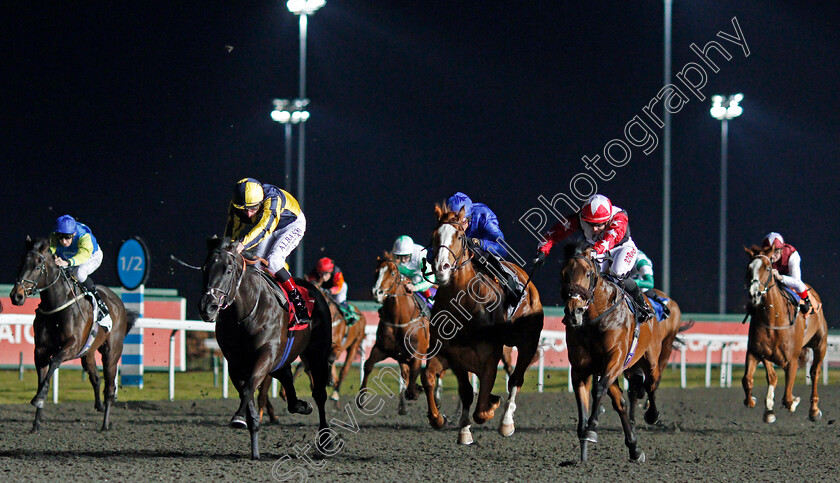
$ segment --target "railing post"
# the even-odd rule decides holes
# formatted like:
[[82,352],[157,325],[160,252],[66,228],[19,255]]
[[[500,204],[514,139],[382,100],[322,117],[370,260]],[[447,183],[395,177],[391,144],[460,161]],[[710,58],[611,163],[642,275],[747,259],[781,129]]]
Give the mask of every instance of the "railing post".
[[175,379],[175,337],[178,331],[177,330],[173,330],[170,336],[169,349],[169,401],[174,400],[174,393],[175,389],[174,385]]
[[53,403],[58,405],[59,399],[59,372],[61,371],[57,367],[53,375]]

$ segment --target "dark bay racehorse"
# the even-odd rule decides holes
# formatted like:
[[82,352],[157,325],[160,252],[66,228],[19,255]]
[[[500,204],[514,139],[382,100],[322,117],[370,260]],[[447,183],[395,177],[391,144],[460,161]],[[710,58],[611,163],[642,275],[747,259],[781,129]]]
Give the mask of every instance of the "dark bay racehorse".
[[742,383],[745,393],[744,405],[755,408],[756,400],[751,394],[753,386],[753,377],[758,361],[762,362],[766,370],[768,387],[765,403],[764,422],[773,423],[776,418],[773,411],[775,387],[778,381],[773,363],[785,370],[785,391],[782,401],[783,407],[794,413],[801,399],[792,395],[799,358],[805,348],[812,348],[814,357],[810,372],[812,388],[809,415],[811,422],[820,419],[822,414],[818,406],[819,398],[817,390],[819,376],[827,345],[827,324],[819,295],[809,286],[810,299],[814,309],[807,317],[799,311],[797,306],[789,302],[782,293],[781,282],[774,278],[770,258],[772,247],[764,249],[754,246],[745,250],[750,259],[746,277],[750,298],[750,312],[752,316],[750,324],[744,377]]
[[[652,425],[659,417],[654,394],[661,376],[663,339],[677,334],[672,326],[651,320],[639,324],[625,301],[623,290],[600,275],[598,264],[592,260],[593,251],[589,247],[568,259],[562,271],[562,296],[566,306],[566,340],[571,368],[571,377],[577,403],[579,420],[577,430],[581,445],[581,461],[588,460],[588,444],[598,442],[597,434],[599,409],[603,397],[608,391],[614,408],[619,414],[631,460],[641,462],[645,460],[645,453],[638,448],[632,415],[624,398],[618,379],[623,372],[632,384],[642,383],[650,404],[645,414],[645,421]],[[634,406],[637,389],[631,392]],[[644,383],[638,380],[639,372],[644,378]],[[591,399],[588,387],[591,378]]]
[[[459,423],[460,428],[458,442],[462,444],[472,444],[469,412],[474,396],[468,373],[476,374],[479,381],[479,392],[473,419],[478,425],[492,419],[502,400],[491,393],[504,346],[514,346],[518,348],[517,363],[508,381],[509,395],[499,430],[501,436],[510,436],[515,430],[513,418],[516,396],[524,381],[525,372],[537,353],[544,316],[538,292],[532,283],[527,285],[522,300],[512,315],[508,316],[502,289],[495,277],[477,268],[473,261],[474,254],[468,246],[463,226],[465,211],[453,212],[442,206],[435,206],[438,225],[432,236],[432,251],[436,281],[439,285],[430,323],[430,353],[435,356],[428,361],[422,379],[429,406],[429,419],[432,426],[439,429],[445,422],[438,409],[432,390],[435,379],[442,369],[451,368],[457,379],[463,411]],[[518,266],[504,262],[524,284],[528,276]]]
[[[81,357],[82,368],[88,373],[95,397],[95,410],[104,411],[102,430],[110,429],[110,409],[116,398],[116,376],[125,336],[136,320],[136,313],[127,313],[121,299],[104,285],[97,287],[110,312],[113,327],[108,331],[93,321],[93,307],[89,297],[85,297],[82,290],[66,271],[56,265],[47,240],[42,238],[34,242],[27,237],[26,253],[20,264],[16,281],[10,294],[12,304],[22,306],[27,297],[40,294],[41,302],[37,309],[33,326],[35,338],[34,360],[38,374],[38,390],[31,402],[37,409],[32,431],[37,431],[40,427],[43,409],[53,373],[63,362]],[[99,395],[100,383],[95,358],[97,350],[101,356],[104,380],[104,408]]]
[[[312,394],[319,411],[319,431],[328,427],[325,411],[326,391],[329,369],[329,355],[331,344],[330,312],[326,301],[318,289],[306,281],[295,279],[298,285],[307,289],[314,303],[310,328],[288,332],[289,312],[279,303],[276,285],[234,250],[235,246],[227,239],[212,238],[208,242],[209,254],[203,266],[204,278],[204,293],[199,306],[201,319],[209,322],[216,321],[216,338],[224,356],[228,360],[230,377],[240,395],[240,406],[230,422],[233,427],[248,427],[251,439],[251,457],[258,460],[260,456],[258,438],[260,419],[254,400],[255,391],[270,375],[278,379],[284,388],[290,413],[309,414],[313,409],[308,403],[296,397],[290,365],[299,355],[310,370],[313,384]],[[325,441],[318,437],[319,450],[329,449],[332,440]]]
[[407,414],[407,400],[415,400],[418,395],[416,381],[422,367],[423,356],[429,349],[429,319],[419,302],[406,285],[412,281],[400,272],[390,253],[384,255],[377,258],[376,281],[372,290],[374,300],[382,304],[375,344],[364,366],[364,375],[359,394],[359,404],[363,403],[368,380],[375,364],[389,357],[395,360],[400,365],[402,379],[405,384],[401,391],[398,412],[402,415]]

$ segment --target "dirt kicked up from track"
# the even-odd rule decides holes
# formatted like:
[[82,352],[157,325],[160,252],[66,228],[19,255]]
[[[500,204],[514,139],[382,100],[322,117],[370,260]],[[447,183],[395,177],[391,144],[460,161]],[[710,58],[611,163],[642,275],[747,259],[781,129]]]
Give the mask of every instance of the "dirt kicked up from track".
[[[473,426],[476,444],[468,447],[456,445],[457,429],[451,424],[440,432],[427,426],[425,401],[412,402],[407,416],[397,416],[396,399],[385,398],[385,408],[370,417],[353,409],[359,431],[334,426],[344,444],[336,455],[318,460],[295,457],[296,449],[308,447],[306,455],[313,457],[317,415],[290,415],[282,411],[279,425],[263,425],[260,435],[262,461],[250,461],[248,431],[230,429],[227,424],[238,404],[236,399],[220,400],[118,403],[112,414],[112,431],[100,433],[101,417],[90,403],[47,404],[41,433],[29,434],[35,409],[28,405],[0,405],[0,479],[22,481],[96,481],[161,480],[272,481],[274,475],[285,475],[293,482],[305,473],[311,481],[638,481],[821,481],[838,479],[836,463],[840,458],[840,386],[820,386],[823,417],[818,423],[808,422],[808,391],[797,385],[796,392],[803,400],[795,414],[782,410],[777,392],[775,424],[762,423],[762,408],[745,409],[741,389],[662,389],[659,396],[661,419],[656,426],[646,426],[637,411],[639,445],[647,455],[646,463],[630,463],[617,416],[610,406],[601,418],[600,441],[590,452],[589,464],[580,465],[574,399],[570,393],[521,394],[518,400],[515,435],[503,439],[496,431],[501,412],[486,426]],[[344,402],[328,404],[329,417],[353,425]],[[455,397],[446,395],[443,410],[454,413]],[[758,386],[757,399],[763,401],[766,388]]]

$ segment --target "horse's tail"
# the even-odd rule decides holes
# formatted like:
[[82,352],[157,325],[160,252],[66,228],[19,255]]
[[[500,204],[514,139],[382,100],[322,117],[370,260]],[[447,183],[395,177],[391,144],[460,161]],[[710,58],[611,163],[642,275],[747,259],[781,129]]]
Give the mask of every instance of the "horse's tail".
[[[679,333],[687,331],[692,328],[695,324],[695,320],[689,319],[688,321],[681,324],[677,332]],[[685,340],[677,336],[672,343],[672,347],[679,350],[681,347],[686,345]]]
[[139,312],[132,310],[126,310],[126,329],[125,333],[127,334],[131,331],[140,315]]

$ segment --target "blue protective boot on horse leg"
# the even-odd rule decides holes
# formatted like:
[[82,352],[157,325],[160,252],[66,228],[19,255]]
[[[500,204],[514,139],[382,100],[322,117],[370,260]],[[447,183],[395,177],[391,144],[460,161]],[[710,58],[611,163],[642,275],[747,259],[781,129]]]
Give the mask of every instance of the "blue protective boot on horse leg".
[[[101,323],[105,318],[109,316],[109,310],[107,306],[98,291],[94,283],[90,277],[87,277],[81,284],[86,291],[94,296],[99,310],[99,315],[96,321],[102,325],[106,325]],[[106,324],[109,326],[111,324]]]
[[289,326],[290,331],[306,329],[311,321],[311,316],[308,311],[305,301],[300,291],[289,273],[285,268],[282,268],[275,273],[275,278],[286,291],[289,297],[290,302],[294,307],[295,317],[290,319]]
[[627,278],[622,281],[624,289],[631,297],[639,310],[639,321],[643,322],[654,316],[653,312],[645,299],[644,295],[639,287],[633,279]]
[[506,306],[511,307],[515,307],[519,302],[523,295],[523,290],[520,286],[518,279],[503,267],[501,259],[489,250],[485,250],[477,243],[470,242],[470,248],[478,257],[473,259],[473,262],[478,262],[479,265],[499,280],[501,286],[504,292]]

